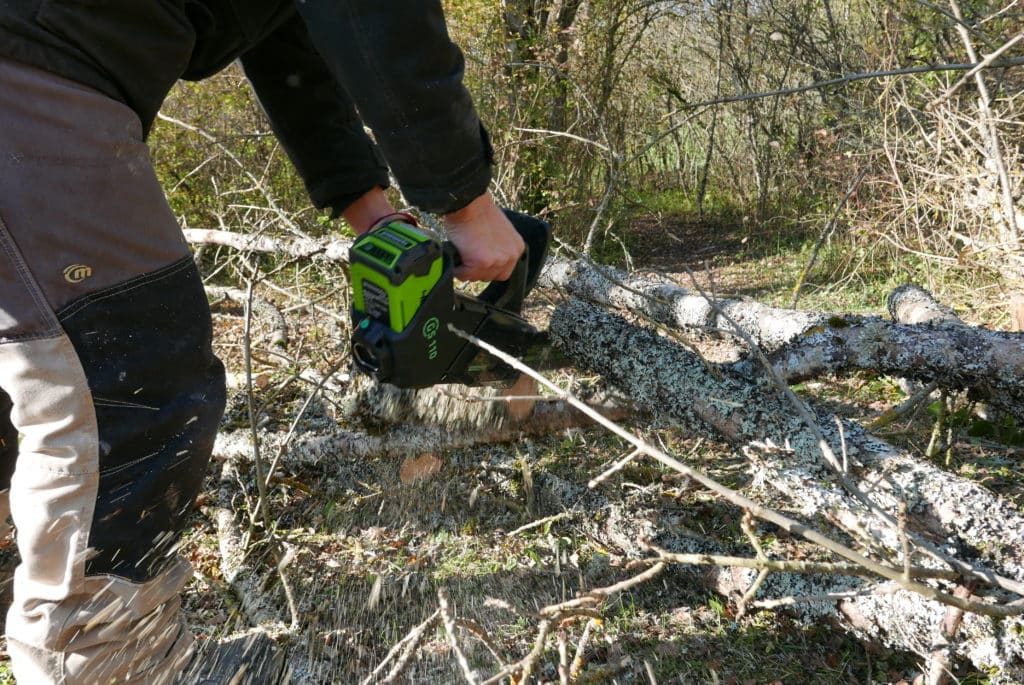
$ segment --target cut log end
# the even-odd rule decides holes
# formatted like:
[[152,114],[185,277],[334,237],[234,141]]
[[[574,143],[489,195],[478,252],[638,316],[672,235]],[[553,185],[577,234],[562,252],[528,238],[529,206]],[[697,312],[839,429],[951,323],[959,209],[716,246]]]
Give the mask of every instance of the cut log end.
[[907,284],[894,289],[888,299],[888,308],[893,320],[901,323],[914,324],[922,323],[959,322],[960,320],[952,308],[938,302],[929,292],[918,286]]

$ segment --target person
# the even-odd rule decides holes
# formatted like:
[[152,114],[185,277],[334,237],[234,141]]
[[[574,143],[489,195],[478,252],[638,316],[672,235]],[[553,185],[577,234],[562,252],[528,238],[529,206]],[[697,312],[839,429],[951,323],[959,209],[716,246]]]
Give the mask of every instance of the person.
[[18,0],[0,4],[0,373],[0,465],[21,558],[7,620],[8,647],[15,678],[25,684],[172,683],[189,660],[194,643],[181,619],[179,593],[192,571],[174,550],[198,494],[224,404],[224,370],[212,352],[210,315],[199,275],[153,171],[145,141],[162,101],[178,78],[201,80],[239,58],[276,134],[302,177],[315,205],[341,214],[358,233],[394,210],[386,196],[390,168],[408,201],[441,216],[464,261],[458,277],[482,281],[507,278],[524,246],[488,192],[493,151],[463,82],[464,56],[451,41],[438,0]]

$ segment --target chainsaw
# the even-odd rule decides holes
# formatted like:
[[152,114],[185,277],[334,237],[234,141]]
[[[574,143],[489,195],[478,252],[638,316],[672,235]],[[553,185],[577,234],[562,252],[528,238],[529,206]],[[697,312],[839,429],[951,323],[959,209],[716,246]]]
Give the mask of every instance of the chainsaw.
[[385,222],[359,237],[350,248],[350,272],[353,292],[352,309],[353,329],[351,347],[356,367],[381,382],[412,390],[449,382],[468,385],[507,385],[519,377],[519,372],[452,331],[452,327],[487,342],[538,370],[565,366],[565,360],[551,348],[547,332],[536,329],[520,316],[522,305],[543,267],[551,236],[551,225],[539,219],[509,210],[503,210],[527,246],[509,279],[491,283],[476,296],[455,290],[453,271],[461,263],[457,248],[406,216]]

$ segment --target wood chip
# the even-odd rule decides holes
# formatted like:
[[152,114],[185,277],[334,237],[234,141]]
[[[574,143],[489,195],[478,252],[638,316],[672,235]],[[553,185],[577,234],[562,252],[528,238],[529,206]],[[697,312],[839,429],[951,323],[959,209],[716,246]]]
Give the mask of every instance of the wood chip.
[[539,387],[537,381],[523,373],[512,386],[501,391],[502,396],[519,399],[507,399],[508,411],[508,417],[515,422],[520,422],[530,416],[537,402],[535,398],[539,392]]

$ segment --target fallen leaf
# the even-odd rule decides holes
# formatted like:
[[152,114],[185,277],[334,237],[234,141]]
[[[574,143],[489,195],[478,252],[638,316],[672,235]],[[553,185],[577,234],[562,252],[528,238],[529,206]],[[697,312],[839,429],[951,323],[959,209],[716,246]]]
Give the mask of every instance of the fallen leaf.
[[434,454],[429,452],[424,452],[417,457],[405,460],[401,465],[399,474],[402,484],[413,484],[419,481],[428,479],[440,470],[442,463],[441,459]]

